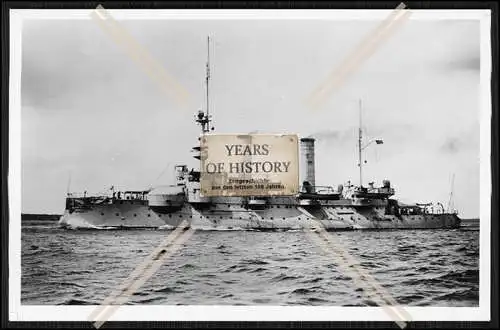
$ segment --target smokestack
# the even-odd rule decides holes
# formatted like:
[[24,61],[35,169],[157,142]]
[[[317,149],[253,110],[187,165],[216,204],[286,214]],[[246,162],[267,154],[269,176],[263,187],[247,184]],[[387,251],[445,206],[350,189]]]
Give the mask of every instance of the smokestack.
[[301,174],[301,180],[300,184],[302,185],[306,181],[313,187],[312,191],[314,192],[315,180],[315,145],[314,147],[315,139],[313,138],[303,138],[300,140],[301,162],[300,170]]

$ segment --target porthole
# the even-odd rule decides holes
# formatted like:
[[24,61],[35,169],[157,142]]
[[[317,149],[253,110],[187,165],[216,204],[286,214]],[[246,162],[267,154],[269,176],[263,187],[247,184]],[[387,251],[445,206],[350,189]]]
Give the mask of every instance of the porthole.
[[134,214],[134,217],[137,217],[137,214]]
[[150,215],[152,214],[148,214],[148,217],[152,216]]
[[220,220],[221,219],[224,217],[220,216]]
[[119,213],[116,213],[116,216],[119,216]]

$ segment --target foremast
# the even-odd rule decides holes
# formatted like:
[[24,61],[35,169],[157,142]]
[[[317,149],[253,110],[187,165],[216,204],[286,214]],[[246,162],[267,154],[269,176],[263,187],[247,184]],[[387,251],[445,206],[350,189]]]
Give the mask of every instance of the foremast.
[[199,110],[197,115],[196,122],[200,125],[202,132],[202,136],[215,128],[211,125],[212,119],[210,115],[210,96],[209,91],[211,75],[210,68],[210,38],[208,35],[207,40],[207,51],[206,74],[205,80],[206,98],[206,106],[205,111]]
[[[200,160],[202,152],[201,147],[201,140],[203,136],[214,130],[212,123],[212,118],[210,114],[210,82],[211,78],[210,57],[210,37],[207,35],[207,55],[206,68],[205,85],[206,99],[205,112],[201,108],[197,113],[195,121],[201,127],[201,135],[198,139],[198,145],[192,148],[195,153],[194,158]],[[206,198],[199,197],[200,186],[199,188],[200,181],[201,169],[197,170],[193,169],[189,174],[189,182],[191,182],[192,190],[192,194],[188,194],[188,200],[191,202],[203,202]]]

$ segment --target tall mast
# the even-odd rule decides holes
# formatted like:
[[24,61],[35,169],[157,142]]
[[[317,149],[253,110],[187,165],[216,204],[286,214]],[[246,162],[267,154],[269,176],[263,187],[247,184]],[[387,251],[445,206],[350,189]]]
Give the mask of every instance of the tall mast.
[[210,74],[210,39],[207,35],[207,51],[206,74],[205,82],[206,92],[206,107],[205,111],[200,109],[196,117],[196,122],[200,125],[202,130],[202,134],[209,132],[214,129],[211,125],[211,119],[209,113],[210,108],[209,97],[209,82],[211,77]]
[[209,109],[209,90],[210,70],[210,38],[211,37],[207,36],[207,54],[206,73],[206,115],[209,122],[210,124]]
[[358,148],[359,166],[359,181],[360,189],[362,186],[362,102],[360,98],[359,103],[359,126],[358,135],[359,133],[358,142]]

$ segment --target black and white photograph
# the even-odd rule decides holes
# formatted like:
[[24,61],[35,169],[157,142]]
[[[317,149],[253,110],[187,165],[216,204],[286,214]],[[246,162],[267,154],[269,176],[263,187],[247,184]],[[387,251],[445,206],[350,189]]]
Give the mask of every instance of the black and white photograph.
[[90,321],[98,328],[108,321],[251,320],[395,321],[403,328],[406,321],[478,321],[490,319],[490,162],[491,76],[490,14],[488,10],[413,10],[402,4],[390,10],[128,10],[104,8],[10,10],[10,153],[9,192],[10,316],[13,321]]

